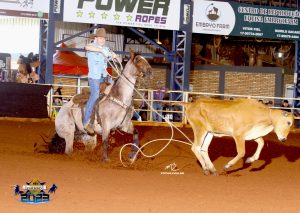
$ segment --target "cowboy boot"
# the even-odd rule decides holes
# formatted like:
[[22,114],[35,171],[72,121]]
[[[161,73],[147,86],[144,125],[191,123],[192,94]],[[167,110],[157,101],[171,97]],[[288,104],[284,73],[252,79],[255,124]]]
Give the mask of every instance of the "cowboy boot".
[[93,136],[95,135],[95,132],[93,128],[91,123],[89,121],[84,127],[84,129],[87,133],[88,135]]

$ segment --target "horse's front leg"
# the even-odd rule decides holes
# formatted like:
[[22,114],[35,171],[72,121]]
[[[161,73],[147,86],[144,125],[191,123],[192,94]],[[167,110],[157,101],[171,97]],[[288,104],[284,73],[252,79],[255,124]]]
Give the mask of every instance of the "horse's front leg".
[[134,161],[136,160],[138,152],[137,154],[137,152],[139,148],[138,149],[139,145],[139,139],[138,130],[135,128],[134,127],[133,134],[133,145],[131,147],[131,151],[129,155],[129,160],[133,162]]
[[135,161],[136,158],[138,153],[137,152],[139,148],[138,149],[139,145],[139,138],[138,131],[133,125],[131,121],[128,127],[126,127],[126,126],[120,129],[123,131],[133,135],[133,143],[132,141],[133,145],[131,147],[131,151],[128,156],[130,161],[132,162]]
[[108,140],[110,132],[110,128],[109,130],[108,127],[103,126],[102,137],[103,154],[103,161],[105,162],[109,162],[110,160],[108,154],[109,143],[108,143],[109,141]]

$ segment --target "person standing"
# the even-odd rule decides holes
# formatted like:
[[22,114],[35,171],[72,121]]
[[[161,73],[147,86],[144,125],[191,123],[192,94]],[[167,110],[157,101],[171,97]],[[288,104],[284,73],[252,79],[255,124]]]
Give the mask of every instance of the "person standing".
[[167,88],[163,86],[163,85],[162,81],[157,81],[157,90],[153,92],[153,100],[154,98],[153,104],[153,108],[152,117],[153,121],[157,121],[162,122],[162,102],[161,102],[165,96],[166,92],[167,92]]
[[87,133],[92,135],[95,134],[90,122],[93,108],[100,94],[100,83],[107,81],[107,82],[112,83],[113,81],[109,75],[108,75],[106,70],[107,66],[107,58],[111,57],[116,58],[116,54],[110,50],[110,49],[106,44],[106,30],[103,28],[98,28],[95,34],[91,34],[89,37],[94,38],[94,42],[90,43],[85,46],[85,50],[87,51],[88,67],[89,71],[88,72],[88,81],[90,88],[90,95],[85,110],[83,122],[84,128]]
[[282,110],[289,112],[291,112],[291,109],[289,109],[290,107],[288,100],[283,100],[281,106],[283,109]]

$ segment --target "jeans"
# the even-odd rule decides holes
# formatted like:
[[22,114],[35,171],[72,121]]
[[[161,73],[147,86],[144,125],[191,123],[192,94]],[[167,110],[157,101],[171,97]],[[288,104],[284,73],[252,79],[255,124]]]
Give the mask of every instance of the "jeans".
[[[162,122],[162,112],[158,112],[154,111],[152,113],[152,117],[153,121],[157,121]],[[160,102],[155,102],[157,101],[153,102],[153,110],[162,110],[162,106]]]
[[84,118],[83,122],[84,126],[89,122],[95,103],[99,97],[100,93],[100,83],[104,82],[105,80],[105,78],[96,79],[88,78],[88,80],[90,88],[90,96],[87,103],[84,115]]

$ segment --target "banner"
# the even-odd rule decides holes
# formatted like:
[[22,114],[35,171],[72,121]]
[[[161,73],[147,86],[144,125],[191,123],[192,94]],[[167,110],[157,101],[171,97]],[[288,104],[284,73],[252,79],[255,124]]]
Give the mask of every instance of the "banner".
[[44,18],[44,19],[48,18],[48,15],[50,0],[0,0],[0,15],[7,16],[30,17],[28,18]]
[[104,1],[97,0],[64,0],[64,8],[63,21],[70,22],[88,23],[109,25],[122,26],[128,26],[146,28],[173,30],[179,30],[180,7],[181,1],[179,0],[103,0]]
[[194,33],[213,34],[222,35],[243,36],[264,38],[294,40],[299,40],[300,32],[300,28],[299,24],[300,18],[300,11],[297,9],[274,7],[264,7],[259,5],[241,4],[233,2],[205,1],[198,0],[194,2],[193,31]]

